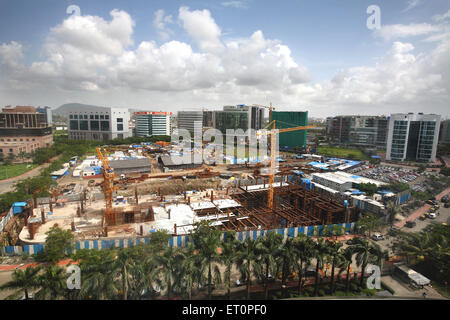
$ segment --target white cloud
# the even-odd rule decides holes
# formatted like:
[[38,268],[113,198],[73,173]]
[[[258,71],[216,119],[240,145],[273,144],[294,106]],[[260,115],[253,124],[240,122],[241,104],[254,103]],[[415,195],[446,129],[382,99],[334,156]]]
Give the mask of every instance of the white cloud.
[[401,12],[406,12],[418,6],[421,2],[421,0],[411,0],[406,4],[408,4],[407,7]]
[[165,16],[165,14],[164,10],[160,9],[155,12],[155,17],[153,23],[153,24],[158,30],[159,36],[160,36],[162,40],[167,40],[173,33],[174,32],[165,25],[170,24],[174,24],[173,20],[172,15],[169,15]]
[[248,4],[243,1],[224,1],[226,2],[222,2],[221,5],[227,7],[231,7],[239,9],[244,9],[248,8]]
[[436,15],[432,17],[434,21],[438,21],[437,22],[445,20],[450,18],[450,10],[445,13],[441,15]]
[[385,25],[379,29],[374,31],[374,36],[382,38],[387,41],[398,38],[403,38],[415,36],[426,35],[437,32],[442,31],[442,27],[438,25],[433,25],[426,23],[420,23],[422,24],[417,24],[401,25],[403,24]]
[[[277,39],[267,39],[262,31],[258,30],[246,37],[224,40],[220,29],[208,10],[191,10],[186,7],[180,7],[177,18],[195,46],[190,43],[172,40],[159,44],[151,40],[134,44],[133,34],[134,22],[126,12],[113,10],[109,20],[92,16],[70,17],[51,30],[43,46],[43,58],[26,65],[23,45],[17,42],[0,45],[0,92],[5,104],[47,104],[75,101],[92,104],[135,107],[140,106],[158,106],[173,110],[179,110],[183,108],[220,106],[225,104],[242,103],[258,103],[265,104],[272,100],[279,108],[309,110],[312,116],[323,116],[341,113],[367,113],[421,111],[448,114],[450,79],[446,70],[450,70],[450,30],[439,25],[416,24],[412,26],[389,28],[378,36],[388,39],[403,38],[392,43],[391,49],[373,65],[359,66],[339,71],[331,80],[320,83],[311,83],[308,69],[295,61],[289,47]],[[413,42],[405,37],[419,34],[435,38],[428,40],[435,48],[428,52],[417,52]],[[159,10],[155,15],[154,25],[157,30],[165,30],[175,19]],[[51,95],[41,93],[51,91]]]

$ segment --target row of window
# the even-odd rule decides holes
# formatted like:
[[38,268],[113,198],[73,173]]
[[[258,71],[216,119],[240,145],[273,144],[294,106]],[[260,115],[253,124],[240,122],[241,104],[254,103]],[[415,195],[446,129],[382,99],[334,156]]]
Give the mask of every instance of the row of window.
[[[0,139],[1,143],[2,142],[8,141],[6,142],[15,141],[15,142],[18,141],[22,142],[25,140],[23,139],[18,140],[15,138],[11,140],[12,139],[2,139],[4,138]],[[26,140],[27,142],[31,140],[27,138]],[[35,141],[35,140],[33,137],[31,141]]]
[[[94,120],[109,120],[109,115],[100,115],[96,114],[96,115],[91,114],[90,116],[89,114],[89,119]],[[74,114],[70,114],[69,117],[71,119],[88,119],[88,115],[86,114],[82,115]]]

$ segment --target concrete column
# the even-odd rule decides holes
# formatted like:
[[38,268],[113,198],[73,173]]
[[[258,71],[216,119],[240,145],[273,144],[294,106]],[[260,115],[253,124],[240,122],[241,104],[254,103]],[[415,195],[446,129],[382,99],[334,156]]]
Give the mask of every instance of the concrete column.
[[42,208],[41,212],[41,216],[42,224],[45,224],[46,222],[45,216],[45,212],[43,208]]

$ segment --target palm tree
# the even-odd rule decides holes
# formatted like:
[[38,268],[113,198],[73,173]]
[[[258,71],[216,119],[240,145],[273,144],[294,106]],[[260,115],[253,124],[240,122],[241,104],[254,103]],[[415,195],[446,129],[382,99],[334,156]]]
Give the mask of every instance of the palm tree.
[[367,264],[371,261],[371,246],[368,240],[366,239],[360,238],[355,239],[354,252],[356,253],[356,257],[357,267],[361,267],[361,271],[360,286],[363,287],[364,275]]
[[395,219],[395,217],[398,212],[398,206],[393,203],[395,202],[389,201],[387,204],[386,209],[387,207],[387,221],[392,229]]
[[183,259],[183,255],[179,249],[171,247],[167,247],[164,252],[156,257],[156,260],[162,268],[159,269],[162,276],[167,287],[167,299],[170,300],[173,292],[173,287],[178,284],[178,277],[181,273],[180,271]]
[[382,268],[382,262],[388,258],[388,252],[387,250],[383,250],[378,244],[373,244],[370,251],[373,263],[380,267],[380,271]]
[[130,280],[130,276],[129,271],[135,267],[135,265],[130,249],[126,248],[127,249],[120,249],[115,262],[115,266],[119,271],[121,275],[122,285],[122,296],[123,300],[127,300],[128,294],[128,289]]
[[185,248],[182,252],[184,255],[182,263],[183,284],[184,282],[188,293],[188,299],[192,301],[192,293],[193,287],[195,282],[199,283],[201,276],[204,272],[204,267],[202,263],[202,258],[197,252],[193,244],[189,243],[186,249]]
[[226,285],[228,299],[231,299],[231,275],[232,269],[238,257],[238,241],[235,240],[235,233],[232,231],[228,231],[226,235],[226,239],[223,244],[222,249],[221,258],[220,256],[221,263],[225,266],[224,277],[225,287]]
[[96,296],[100,300],[108,299],[114,297],[118,294],[118,287],[116,280],[119,274],[115,262],[115,252],[112,250],[89,250],[94,252],[85,260],[80,262],[81,272],[82,275],[86,275],[82,280],[82,284],[80,294],[81,296],[88,297]]
[[282,279],[283,296],[286,297],[287,295],[287,290],[286,285],[288,278],[291,274],[292,268],[296,260],[296,249],[293,238],[287,238],[285,242],[279,246],[275,254],[278,260],[281,267]]
[[67,277],[64,269],[59,267],[55,265],[51,265],[44,268],[44,272],[40,275],[39,275],[37,280],[39,285],[40,289],[36,294],[36,298],[44,300],[48,298],[51,300],[56,300],[59,296],[63,296],[66,292],[67,285],[66,282]]
[[40,268],[35,268],[29,267],[24,270],[17,269],[13,272],[12,276],[12,280],[0,286],[0,291],[5,290],[15,290],[16,292],[7,297],[9,298],[13,298],[17,297],[20,292],[23,291],[26,300],[28,300],[30,295],[29,294],[31,290],[38,288],[38,283],[37,279]]
[[318,292],[319,278],[319,270],[324,264],[325,257],[327,253],[327,248],[323,239],[319,238],[315,243],[313,253],[314,251],[314,257],[316,260],[315,281],[314,296],[317,296]]
[[347,270],[346,277],[346,291],[348,294],[350,279],[350,273],[351,265],[353,261],[354,250],[353,247],[349,246],[342,251],[340,260],[338,266],[340,269],[339,276],[343,271]]
[[[196,230],[191,234],[196,248],[199,252],[208,268],[208,299],[211,299],[212,289],[213,263],[220,262],[219,254],[218,253],[220,241],[220,231],[212,228],[207,220],[194,225]],[[214,270],[216,280],[219,280],[219,270],[216,264]]]
[[341,253],[340,249],[342,248],[343,244],[340,242],[331,241],[327,241],[326,244],[327,250],[328,248],[328,253],[331,259],[332,266],[331,273],[330,292],[331,296],[334,292],[335,271],[335,268],[341,259]]
[[248,237],[245,241],[239,244],[238,254],[236,262],[237,266],[239,269],[243,280],[245,279],[247,286],[247,300],[251,299],[250,298],[250,291],[252,271],[253,264],[258,261],[258,256],[256,248],[256,241],[249,238]]
[[314,245],[314,241],[313,241],[304,234],[299,234],[294,242],[296,258],[295,265],[298,275],[298,294],[300,295],[302,291],[302,286],[303,276],[307,268],[310,264],[310,261],[313,256]]
[[270,274],[275,274],[274,267],[276,264],[276,258],[273,254],[282,243],[282,236],[274,232],[270,232],[264,236],[257,239],[256,248],[257,254],[260,259],[259,263],[255,264],[255,269],[259,275],[260,274],[264,284],[264,294],[266,301],[268,298],[268,282]]

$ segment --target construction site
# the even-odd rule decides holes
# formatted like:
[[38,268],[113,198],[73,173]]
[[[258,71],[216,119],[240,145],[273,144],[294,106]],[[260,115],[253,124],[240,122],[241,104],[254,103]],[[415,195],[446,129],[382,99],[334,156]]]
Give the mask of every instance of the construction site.
[[[196,165],[167,168],[161,158],[170,156],[178,148],[178,144],[163,143],[140,145],[97,148],[97,157],[90,157],[88,161],[101,168],[92,175],[65,175],[57,180],[58,186],[51,190],[51,197],[31,199],[21,211],[26,223],[18,238],[24,244],[36,244],[45,242],[46,232],[54,226],[73,231],[77,240],[133,238],[148,236],[155,231],[164,230],[173,235],[188,235],[193,229],[195,223],[206,220],[210,222],[211,227],[223,231],[232,230],[239,231],[262,230],[347,223],[356,221],[359,213],[357,208],[314,187],[308,178],[312,174],[323,170],[308,164],[308,160],[293,156],[286,156],[277,164],[275,144],[270,144],[270,156],[266,162],[235,164]],[[127,170],[127,155],[150,159],[148,172]],[[309,127],[291,128],[275,131],[275,121],[266,134],[275,142],[275,133],[298,130],[305,130]],[[120,175],[116,174],[113,162],[122,170]],[[135,158],[129,167],[136,167]],[[122,163],[114,157],[119,153]],[[206,147],[205,142],[200,150]]]

